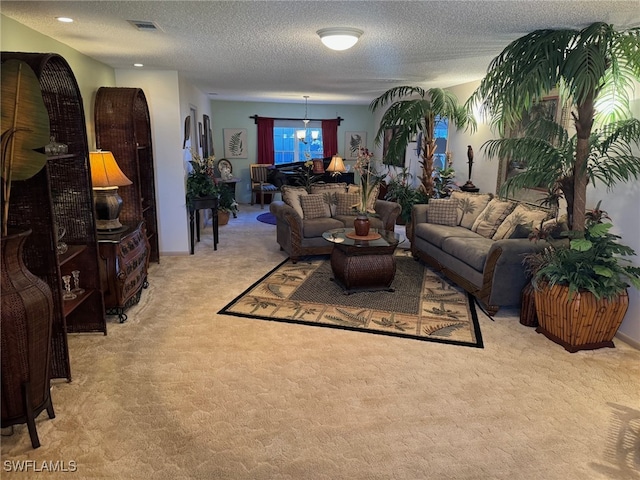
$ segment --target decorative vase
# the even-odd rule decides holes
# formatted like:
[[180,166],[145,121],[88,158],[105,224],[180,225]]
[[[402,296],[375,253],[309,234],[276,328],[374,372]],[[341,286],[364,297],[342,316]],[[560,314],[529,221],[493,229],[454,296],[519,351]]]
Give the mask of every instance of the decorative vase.
[[622,322],[628,307],[628,295],[626,290],[619,294],[617,298],[610,300],[604,298],[598,299],[589,292],[576,292],[569,300],[569,288],[563,285],[555,285],[551,287],[543,284],[535,293],[535,303],[539,326],[536,331],[543,334],[553,341],[561,345],[568,351],[573,353],[580,350],[588,350],[606,347],[614,347],[612,340]]
[[370,227],[370,222],[369,218],[365,215],[359,214],[354,221],[354,225],[355,235],[364,237],[368,235]]
[[230,212],[226,211],[218,210],[217,214],[218,216],[218,225],[221,226],[228,224],[230,217]]
[[1,237],[1,329],[2,427],[23,423],[27,423],[33,449],[40,446],[34,419],[46,408],[50,418],[55,417],[50,395],[50,374],[49,370],[53,309],[53,302],[51,290],[47,284],[28,270],[23,260],[24,243],[32,230],[29,230]]

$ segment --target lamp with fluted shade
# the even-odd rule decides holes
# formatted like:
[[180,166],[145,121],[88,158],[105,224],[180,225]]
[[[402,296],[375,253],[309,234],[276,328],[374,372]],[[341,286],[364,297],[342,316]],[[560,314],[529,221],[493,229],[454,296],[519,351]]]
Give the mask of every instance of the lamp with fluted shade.
[[331,173],[332,176],[336,176],[346,172],[346,169],[342,158],[336,154],[333,156],[329,165],[326,169],[326,171]]
[[132,181],[121,171],[112,153],[108,151],[98,151],[94,152],[90,152],[90,165],[96,215],[96,229],[102,231],[113,231],[123,228],[118,218],[121,210],[123,201],[118,192],[118,187],[122,186],[131,185]]

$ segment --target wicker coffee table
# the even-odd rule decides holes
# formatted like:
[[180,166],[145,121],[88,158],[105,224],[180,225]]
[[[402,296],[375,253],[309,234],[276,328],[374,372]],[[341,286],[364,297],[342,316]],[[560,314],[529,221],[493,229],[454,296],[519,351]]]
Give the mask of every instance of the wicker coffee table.
[[356,236],[353,229],[340,228],[327,231],[323,233],[323,238],[335,245],[331,254],[331,265],[335,280],[343,287],[344,291],[348,294],[360,291],[370,291],[381,290],[394,291],[391,287],[396,272],[396,262],[393,254],[400,240],[400,235],[384,230],[371,229],[368,237],[360,237]]

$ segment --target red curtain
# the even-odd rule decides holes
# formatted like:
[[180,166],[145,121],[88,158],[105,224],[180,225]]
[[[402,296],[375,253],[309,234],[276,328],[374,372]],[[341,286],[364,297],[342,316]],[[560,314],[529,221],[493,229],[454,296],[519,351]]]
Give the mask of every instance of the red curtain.
[[338,119],[332,119],[328,120],[322,120],[322,128],[323,150],[324,157],[331,157],[338,153],[338,138],[337,133],[338,129],[339,121]]
[[268,164],[270,165],[274,164],[274,138],[273,134],[274,122],[274,118],[258,117],[256,119],[257,126],[258,148],[258,152],[257,159],[259,164]]

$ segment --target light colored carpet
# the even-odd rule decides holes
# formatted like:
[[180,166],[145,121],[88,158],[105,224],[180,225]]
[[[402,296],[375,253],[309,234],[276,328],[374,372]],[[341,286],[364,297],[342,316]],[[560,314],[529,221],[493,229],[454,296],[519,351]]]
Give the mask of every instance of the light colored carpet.
[[[162,257],[160,265],[151,265],[149,288],[123,325],[111,316],[108,335],[74,335],[69,339],[73,382],[55,382],[52,394],[57,417],[51,421],[42,413],[37,422],[42,447],[32,451],[26,427],[18,426],[11,437],[2,437],[2,478],[91,479],[506,479],[549,480],[638,479],[640,433],[640,352],[616,340],[617,348],[571,354],[518,322],[516,311],[501,311],[493,322],[479,312],[485,349],[466,348],[332,329],[317,329],[310,335],[308,326],[238,318],[231,322],[214,314],[285,258],[275,242],[275,227],[254,221],[261,209],[243,205],[239,217],[220,229],[219,251],[212,250],[210,230],[206,230],[194,256]],[[77,473],[7,473],[8,464],[31,459],[39,469],[43,462],[77,462]]]

